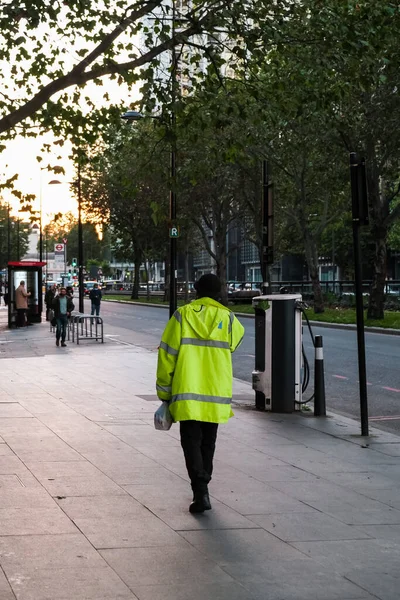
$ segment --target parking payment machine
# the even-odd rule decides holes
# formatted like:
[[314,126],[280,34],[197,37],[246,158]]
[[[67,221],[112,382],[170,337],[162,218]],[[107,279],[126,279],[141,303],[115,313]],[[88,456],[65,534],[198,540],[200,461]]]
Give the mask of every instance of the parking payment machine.
[[42,314],[43,304],[42,277],[42,269],[47,262],[31,261],[8,262],[8,291],[9,295],[8,308],[8,328],[16,327],[16,317],[17,315],[15,303],[15,289],[19,286],[21,281],[25,281],[25,287],[26,291],[32,293],[28,298],[28,309],[26,315],[28,323],[40,323]]
[[278,294],[272,295],[258,296],[252,300],[255,311],[255,369],[252,374],[252,382],[256,395],[256,408],[281,413],[290,413],[300,406],[302,399],[302,314],[298,307],[303,297],[299,294]]

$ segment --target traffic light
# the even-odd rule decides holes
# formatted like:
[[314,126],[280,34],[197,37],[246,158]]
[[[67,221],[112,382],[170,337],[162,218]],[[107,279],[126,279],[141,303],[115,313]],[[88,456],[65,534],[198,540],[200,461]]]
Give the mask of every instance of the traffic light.
[[76,258],[72,258],[71,266],[74,267],[78,266],[77,265],[77,260]]

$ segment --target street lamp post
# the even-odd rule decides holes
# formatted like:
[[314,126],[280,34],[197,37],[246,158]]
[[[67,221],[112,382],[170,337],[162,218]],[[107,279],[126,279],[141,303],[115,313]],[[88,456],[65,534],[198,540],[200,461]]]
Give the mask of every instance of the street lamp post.
[[83,272],[83,233],[81,213],[81,173],[80,162],[78,162],[78,177],[77,181],[78,203],[78,272],[79,294],[79,312],[84,314],[84,295]]
[[8,201],[7,208],[7,220],[8,224],[7,231],[7,266],[9,261],[10,262],[11,258],[11,225],[10,208],[10,204]]

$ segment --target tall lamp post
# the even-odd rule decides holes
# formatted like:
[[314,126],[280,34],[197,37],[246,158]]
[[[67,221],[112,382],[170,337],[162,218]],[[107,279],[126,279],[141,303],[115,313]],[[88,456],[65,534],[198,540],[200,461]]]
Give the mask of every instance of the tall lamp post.
[[[177,287],[176,283],[177,253],[177,236],[170,235],[172,230],[179,231],[175,226],[176,216],[176,146],[174,138],[173,140],[170,155],[170,174],[171,178],[169,210],[170,240],[170,274],[169,297],[169,315],[172,317],[177,307]],[[129,122],[139,121],[144,118],[160,119],[156,116],[144,115],[137,111],[129,110],[121,115],[121,118]]]
[[77,172],[78,176],[77,183],[78,205],[78,272],[79,294],[79,312],[84,314],[84,293],[83,270],[83,265],[84,261],[83,252],[83,231],[81,213],[81,171],[80,162],[78,162],[78,168]]

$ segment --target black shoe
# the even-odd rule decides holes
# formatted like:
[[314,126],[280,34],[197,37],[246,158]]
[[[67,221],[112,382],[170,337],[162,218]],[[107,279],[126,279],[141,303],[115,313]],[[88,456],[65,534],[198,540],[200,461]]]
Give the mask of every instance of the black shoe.
[[201,494],[196,494],[194,501],[190,504],[189,511],[191,513],[201,513],[207,510],[211,510],[211,505],[209,496],[208,492]]
[[60,343],[58,339],[56,339],[56,346],[58,347]]
[[65,342],[62,342],[61,345],[62,347],[66,347],[67,346]]

